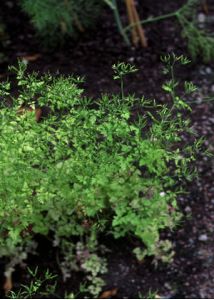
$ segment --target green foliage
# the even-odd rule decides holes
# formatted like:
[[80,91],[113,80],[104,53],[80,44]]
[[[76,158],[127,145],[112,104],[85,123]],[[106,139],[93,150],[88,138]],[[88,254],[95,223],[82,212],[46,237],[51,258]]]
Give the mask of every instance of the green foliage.
[[57,42],[60,40],[62,41],[65,36],[70,36],[75,37],[77,32],[81,32],[93,24],[94,19],[98,16],[102,1],[96,0],[77,0],[79,1],[71,0],[21,0],[20,3],[23,9],[30,17],[34,26],[38,32],[40,36],[42,36],[45,42]]
[[103,0],[105,4],[106,4],[112,9],[114,16],[117,27],[119,32],[123,38],[126,44],[129,46],[131,45],[129,38],[125,30],[124,30],[118,7],[117,0]]
[[54,281],[52,280],[56,278],[56,275],[51,274],[48,269],[46,271],[42,277],[38,275],[38,266],[34,271],[28,268],[28,271],[31,278],[29,285],[22,285],[19,291],[18,292],[12,291],[9,294],[7,298],[12,299],[18,299],[16,298],[23,299],[32,299],[32,297],[47,297],[51,295],[54,295],[56,287],[56,282],[52,282]]
[[121,88],[121,98],[124,99],[124,77],[129,74],[136,72],[138,70],[135,67],[130,64],[120,63],[116,63],[118,64],[114,64],[112,68],[113,68],[114,74],[115,74],[113,78],[115,80],[120,80]]
[[[159,22],[165,20],[169,18],[176,18],[178,22],[181,26],[182,31],[182,35],[187,42],[187,47],[191,56],[193,60],[195,60],[200,57],[206,62],[212,61],[214,58],[214,37],[204,29],[200,29],[198,25],[197,16],[197,11],[200,4],[200,0],[187,0],[178,10],[162,15],[155,17],[149,17],[148,19],[140,21],[140,24],[146,25],[155,22]],[[133,24],[126,27],[127,28],[122,28],[122,33],[126,35],[126,32],[132,28]]]
[[87,280],[89,281],[89,286],[88,284],[87,290],[89,294],[96,298],[98,297],[101,292],[103,287],[105,284],[104,280],[100,277],[98,276],[104,274],[107,272],[106,261],[95,254],[91,254],[82,265],[83,270],[86,272],[87,276]]
[[[0,256],[16,256],[17,249],[26,247],[37,233],[47,236],[52,232],[54,236],[53,244],[61,248],[67,265],[69,261],[73,263],[72,269],[81,269],[88,273],[88,279],[96,279],[96,285],[90,288],[90,293],[97,294],[102,284],[101,279],[98,275],[105,271],[97,253],[99,234],[110,233],[116,238],[132,234],[139,238],[145,244],[145,255],[154,255],[160,232],[165,228],[173,228],[180,218],[176,200],[181,188],[178,183],[183,179],[192,179],[189,165],[195,158],[195,153],[200,145],[199,141],[192,145],[179,146],[182,132],[191,133],[189,121],[185,119],[182,110],[190,109],[184,98],[177,95],[174,73],[175,63],[188,62],[182,57],[169,57],[165,56],[164,60],[174,83],[169,90],[164,90],[172,96],[172,105],[159,105],[155,102],[129,96],[105,95],[95,103],[81,96],[82,90],[76,85],[80,78],[66,77],[53,78],[49,75],[40,77],[36,74],[25,75],[25,66],[21,64],[16,70],[19,89],[19,95],[13,99],[13,104],[9,109],[6,105],[0,109],[0,174],[1,178],[0,185]],[[49,114],[36,123],[34,107],[49,107]],[[9,82],[1,86],[1,98],[9,97]],[[85,245],[82,250],[78,250],[77,244],[71,242],[71,237],[76,237]],[[136,70],[128,65],[124,66],[126,72],[119,73],[120,67],[116,68],[117,73],[122,75]],[[142,113],[133,114],[133,107]]]
[[188,0],[186,4],[177,12],[177,16],[178,20],[182,27],[182,32],[183,36],[187,39],[188,50],[191,55],[193,60],[196,60],[197,57],[202,57],[205,62],[208,62],[214,59],[214,37],[209,34],[204,30],[198,28],[197,19],[197,9],[200,2],[199,0]]
[[[175,253],[172,249],[172,243],[168,240],[161,240],[152,246],[154,247],[150,249],[152,254],[154,255],[153,263],[157,266],[159,261],[161,261],[164,263],[170,263],[174,260],[173,259]],[[137,247],[133,251],[139,261],[142,261],[148,253],[149,252],[144,249],[139,248],[141,247]]]
[[169,15],[171,18],[172,16],[176,17],[181,26],[182,30],[182,35],[187,41],[187,46],[190,54],[193,60],[195,60],[200,56],[206,63],[214,59],[214,40],[213,36],[198,27],[197,14],[198,7],[200,4],[200,0],[187,0],[185,4],[173,14]]
[[[71,245],[70,240],[69,242],[64,240],[61,243],[61,247],[64,258],[64,261],[61,262],[60,267],[62,271],[64,282],[66,279],[71,277],[71,271],[82,271],[86,274],[84,282],[80,284],[79,290],[78,294],[82,294],[92,296],[96,298],[99,296],[105,283],[101,276],[107,272],[107,263],[106,259],[97,253],[102,252],[103,255],[106,250],[102,245],[98,245],[96,230],[92,230],[91,235],[85,243],[81,242],[77,242],[76,245]],[[72,292],[69,297],[77,297]]]
[[161,297],[159,296],[157,291],[153,291],[149,290],[148,294],[145,296],[143,293],[139,292],[138,294],[138,298],[141,299],[158,299]]

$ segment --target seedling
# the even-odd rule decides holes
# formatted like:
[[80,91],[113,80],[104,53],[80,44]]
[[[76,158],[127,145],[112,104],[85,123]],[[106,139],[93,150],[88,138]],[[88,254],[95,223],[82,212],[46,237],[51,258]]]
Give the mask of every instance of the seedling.
[[113,67],[112,67],[115,74],[113,78],[115,79],[113,80],[120,80],[121,92],[121,99],[124,99],[124,77],[129,74],[136,72],[137,72],[137,70],[133,65],[129,64],[121,63],[117,63],[119,64],[114,64]]

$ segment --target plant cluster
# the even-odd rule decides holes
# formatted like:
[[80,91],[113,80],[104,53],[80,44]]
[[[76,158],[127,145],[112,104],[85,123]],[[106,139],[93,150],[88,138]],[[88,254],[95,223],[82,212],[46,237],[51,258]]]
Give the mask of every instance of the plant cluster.
[[194,60],[198,57],[202,57],[205,62],[208,62],[214,59],[214,37],[198,27],[197,16],[197,11],[198,5],[200,1],[196,0],[188,0],[186,4],[179,10],[177,11],[176,16],[182,28],[182,34],[187,41],[187,46],[193,60]]
[[[1,84],[0,135],[0,224],[0,256],[16,257],[18,248],[27,249],[37,233],[46,236],[53,236],[53,245],[60,247],[65,258],[65,265],[72,263],[71,268],[85,270],[89,281],[98,277],[96,284],[89,288],[93,295],[98,293],[102,284],[100,274],[106,271],[105,262],[99,260],[98,241],[99,235],[110,234],[116,238],[133,235],[144,243],[144,256],[163,253],[157,250],[158,245],[164,246],[160,242],[160,231],[166,228],[173,229],[180,217],[177,207],[177,195],[183,191],[180,185],[182,179],[191,180],[189,165],[195,158],[195,154],[200,146],[200,141],[180,147],[183,132],[191,132],[189,120],[185,119],[182,110],[191,110],[183,97],[178,96],[176,91],[178,84],[174,77],[174,66],[178,63],[185,64],[189,62],[182,56],[178,57],[164,56],[165,70],[172,78],[162,87],[171,97],[172,101],[170,105],[159,105],[154,101],[122,95],[104,95],[95,102],[82,95],[83,90],[79,88],[80,78],[60,76],[54,79],[51,75],[39,76],[35,73],[28,75],[24,64],[20,63],[18,68],[13,68],[16,72],[19,89],[19,95],[14,98],[10,107],[5,104],[10,98],[10,82]],[[124,75],[135,70],[131,65],[118,64],[114,66],[115,79],[122,80]],[[48,107],[48,114],[36,118],[37,108],[42,110]],[[193,86],[186,82],[184,96],[193,91]],[[66,260],[66,255],[76,259]]]
[[102,1],[96,0],[77,0],[79,1],[71,0],[21,0],[20,4],[23,10],[29,15],[34,26],[38,32],[41,37],[43,37],[45,42],[51,43],[55,43],[59,41],[63,41],[66,36],[70,36],[75,37],[78,32],[84,32],[84,30],[93,24],[94,19],[98,16],[100,9]]

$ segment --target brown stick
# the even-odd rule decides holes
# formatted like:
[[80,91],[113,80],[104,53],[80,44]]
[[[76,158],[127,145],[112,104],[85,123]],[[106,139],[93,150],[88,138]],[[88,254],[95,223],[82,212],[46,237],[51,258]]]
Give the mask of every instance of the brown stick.
[[209,9],[208,5],[207,0],[203,0],[202,6],[204,11],[208,16],[209,13]]
[[134,25],[135,21],[133,13],[132,4],[132,0],[124,0],[126,1],[126,5],[128,14],[129,22],[132,27],[131,26],[132,41],[135,46],[139,45],[138,44],[139,39],[136,26]]
[[134,18],[136,25],[137,30],[140,38],[141,43],[143,47],[147,47],[148,46],[146,37],[145,36],[144,30],[141,24],[140,23],[140,19],[135,5],[133,0],[132,1],[132,9]]

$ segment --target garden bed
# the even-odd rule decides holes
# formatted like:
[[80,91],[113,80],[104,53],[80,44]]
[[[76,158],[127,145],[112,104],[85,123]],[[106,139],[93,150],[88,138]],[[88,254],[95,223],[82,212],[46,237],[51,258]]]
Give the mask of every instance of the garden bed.
[[[165,79],[161,73],[162,66],[159,55],[174,51],[179,54],[186,54],[185,42],[179,37],[179,27],[171,20],[164,21],[158,31],[153,24],[146,32],[149,38],[149,47],[145,49],[128,48],[121,43],[121,39],[116,30],[111,12],[105,12],[98,24],[97,29],[80,38],[79,43],[68,43],[59,50],[52,51],[42,51],[39,42],[35,39],[33,29],[26,23],[27,19],[21,18],[21,14],[15,6],[6,5],[11,1],[6,1],[2,5],[6,11],[5,18],[7,22],[10,44],[5,45],[7,60],[2,66],[0,75],[3,79],[8,76],[13,77],[6,69],[7,63],[16,64],[17,58],[23,58],[28,61],[30,71],[36,70],[42,73],[49,71],[53,74],[74,74],[86,77],[84,85],[86,95],[95,98],[106,92],[119,93],[120,89],[117,82],[112,80],[113,75],[111,66],[118,61],[123,61],[135,64],[140,72],[130,75],[125,84],[125,92],[134,93],[138,96],[143,95],[148,98],[154,98],[162,103],[168,101],[160,88]],[[184,215],[183,221],[177,230],[170,232],[164,232],[163,235],[172,241],[176,252],[174,260],[169,266],[159,262],[156,268],[149,257],[140,264],[130,250],[138,243],[135,239],[127,239],[115,240],[110,237],[103,237],[101,242],[110,250],[106,254],[108,262],[108,273],[103,277],[106,283],[105,290],[112,291],[112,298],[131,298],[148,297],[151,292],[165,298],[210,298],[214,297],[213,285],[214,279],[213,265],[214,261],[214,216],[213,159],[202,155],[198,158],[197,165],[199,172],[199,178],[194,180],[192,184],[187,186],[188,195],[180,198],[178,203]],[[179,72],[180,81],[191,80],[200,88],[195,97],[196,101],[192,106],[193,112],[191,116],[198,137],[204,136],[206,144],[213,152],[214,110],[214,103],[203,102],[203,98],[214,95],[214,64],[204,65],[201,60]],[[39,243],[38,254],[29,256],[26,265],[31,268],[39,267],[39,271],[49,268],[52,273],[58,276],[56,293],[57,297],[63,297],[71,289],[78,293],[78,283],[82,278],[82,274],[75,274],[64,284],[57,260],[57,250],[52,248],[52,244],[38,235],[37,239]],[[18,267],[13,278],[14,288],[18,290],[20,283],[29,283],[28,273],[25,268]],[[152,14],[158,15],[163,13],[161,5],[148,6],[150,1],[145,1],[145,10],[142,14],[148,16]],[[177,1],[163,8],[170,11],[185,1]],[[2,275],[5,261],[3,259],[0,263]],[[3,288],[3,275],[0,282]],[[16,88],[14,84],[14,93],[16,93]]]

